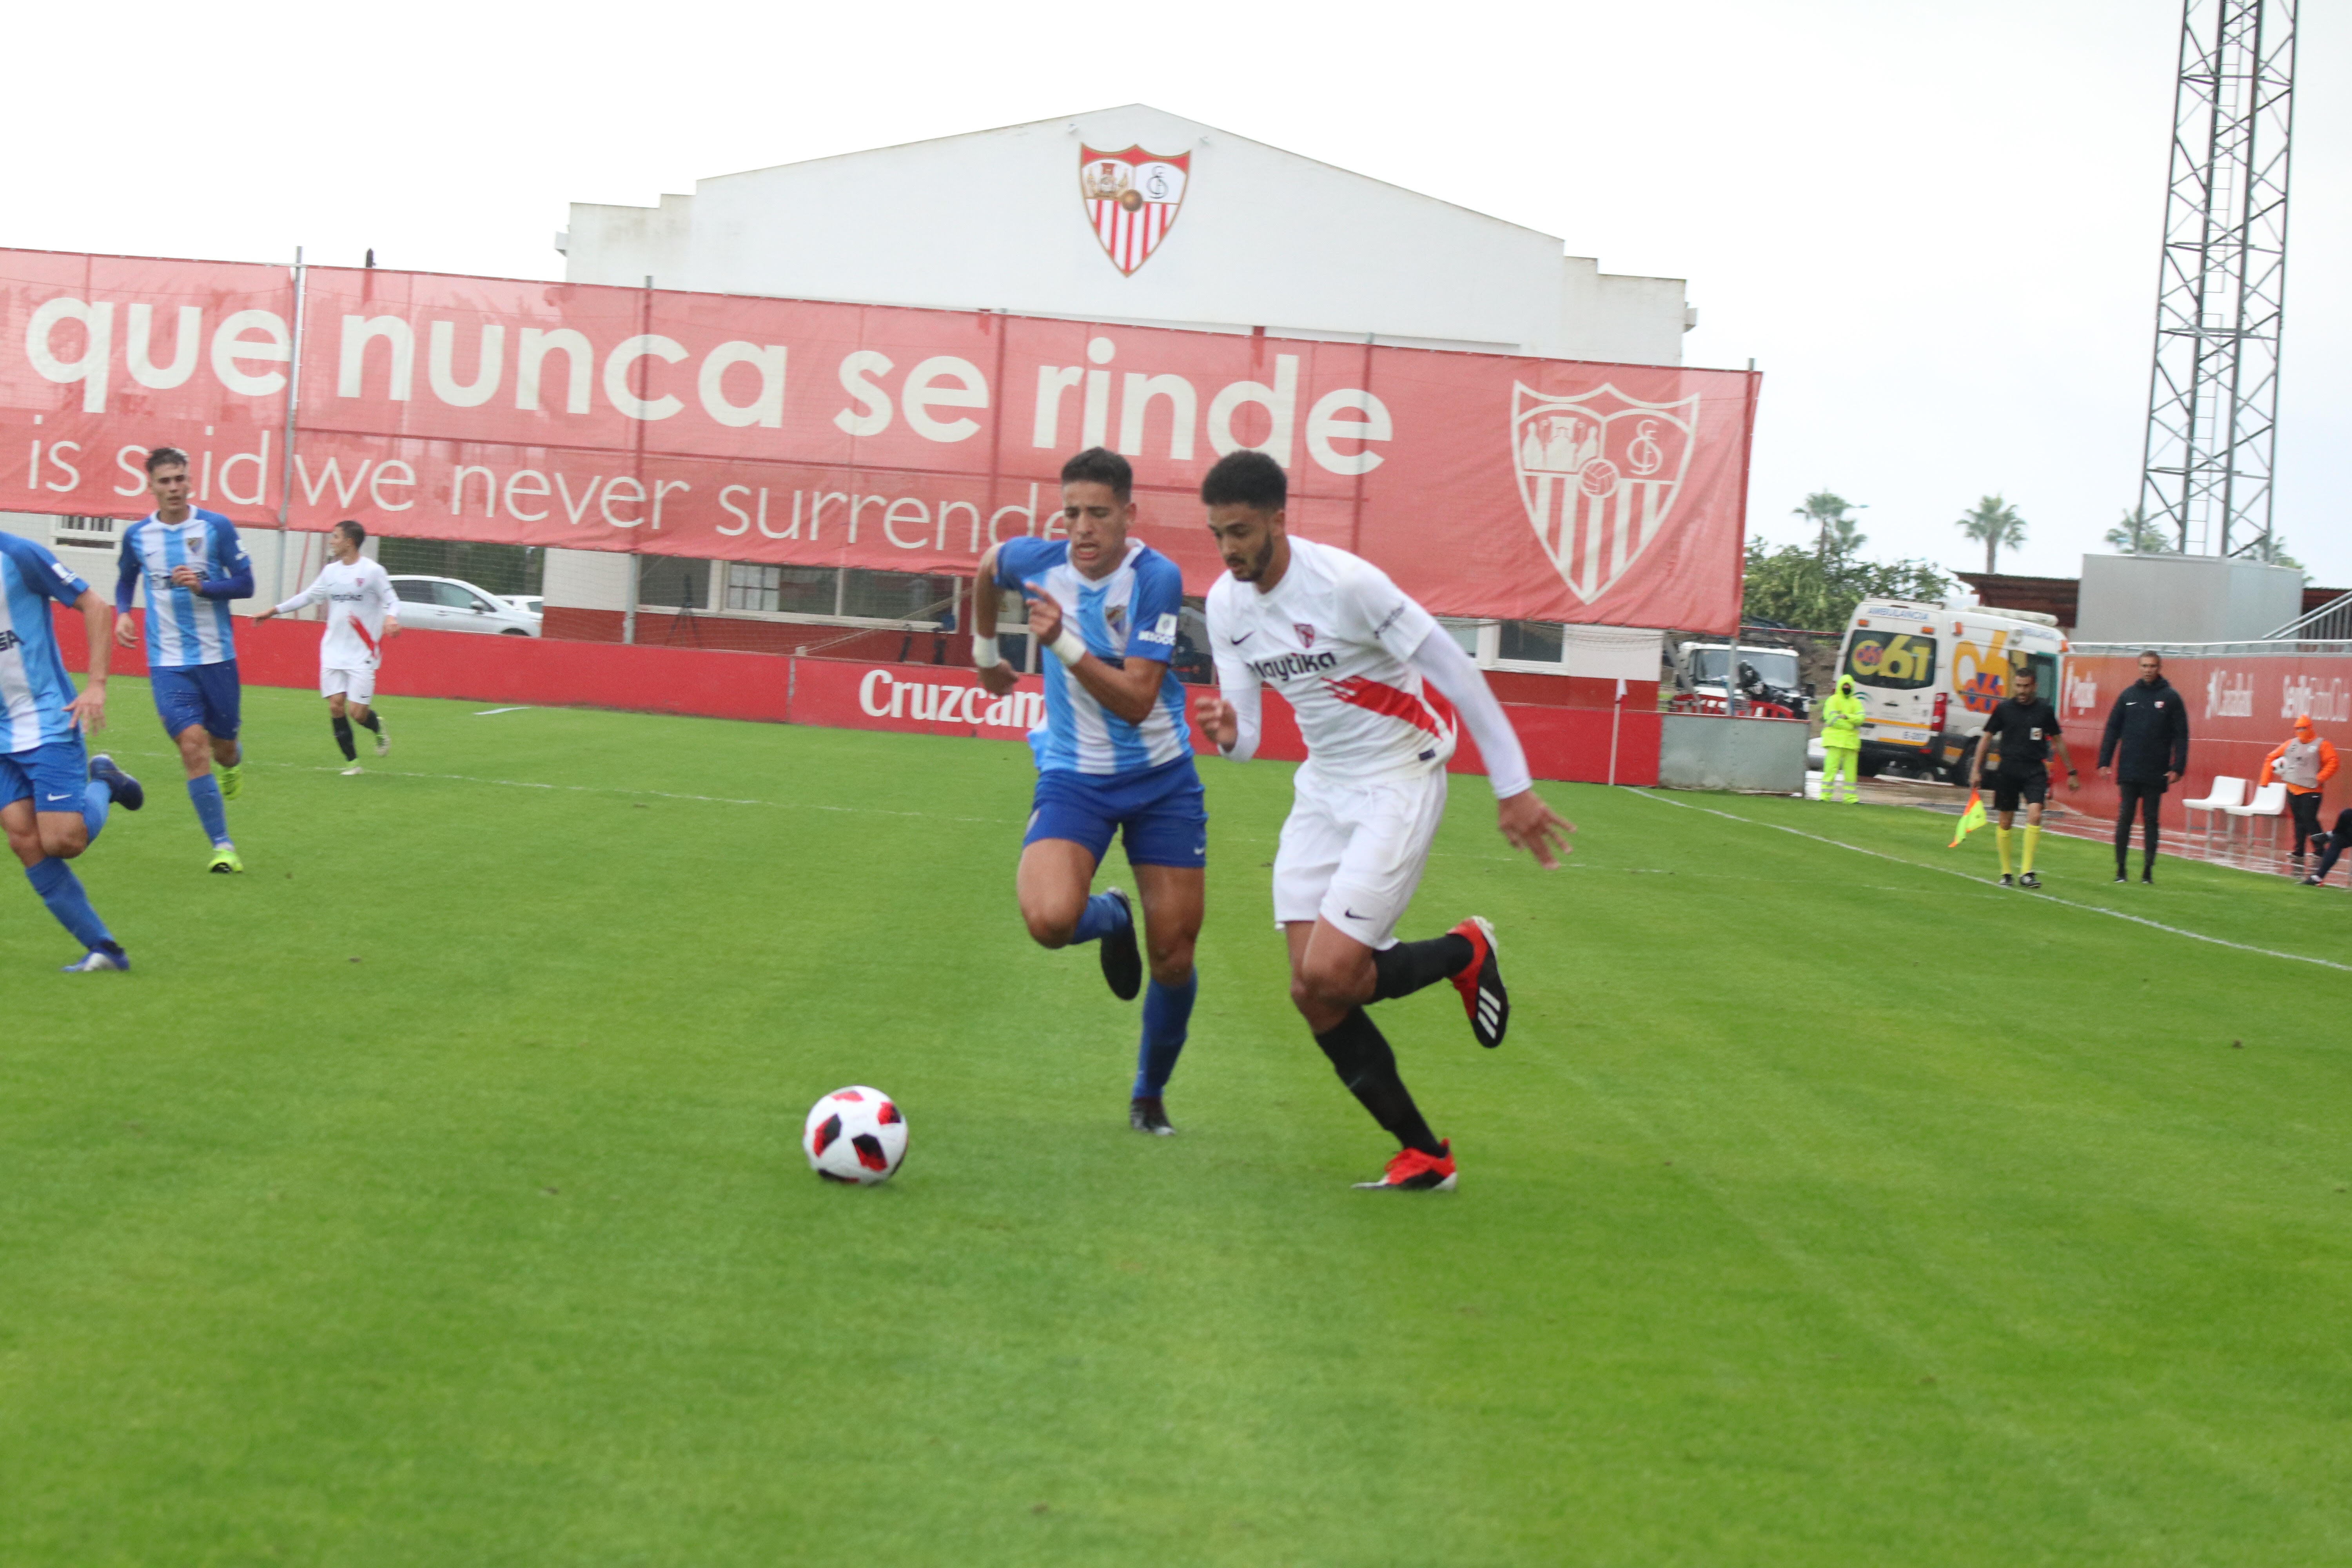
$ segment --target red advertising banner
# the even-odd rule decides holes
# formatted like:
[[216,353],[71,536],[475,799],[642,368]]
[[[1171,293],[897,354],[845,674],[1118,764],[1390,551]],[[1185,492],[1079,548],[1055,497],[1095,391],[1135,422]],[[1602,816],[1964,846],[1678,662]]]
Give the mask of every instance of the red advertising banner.
[[1196,593],[1220,571],[1201,521],[1196,485],[1218,455],[1245,446],[1270,451],[1292,477],[1291,526],[1373,559],[1433,611],[1455,615],[1727,631],[1735,616],[1755,376],[1743,373],[1603,364],[963,312],[368,270],[278,268],[0,250],[0,509],[128,517],[145,511],[139,465],[148,448],[171,443],[195,458],[200,502],[247,524],[320,530],[355,514],[375,532],[806,566],[962,573],[998,538],[1054,531],[1059,463],[1084,446],[1112,446],[1137,466],[1143,539],[1178,561]]
[[[2168,830],[2185,825],[2181,801],[2209,797],[2216,776],[2246,779],[2250,799],[2264,757],[2291,736],[2295,716],[2309,713],[2319,733],[2347,752],[2352,752],[2352,658],[2315,654],[2201,658],[2168,656],[2164,673],[2180,694],[2189,719],[2191,737],[2188,774],[2167,793],[2161,818]],[[2060,713],[2073,758],[2088,774],[2081,795],[2053,797],[2093,816],[2113,820],[2117,804],[2113,783],[2098,779],[2093,771],[2107,715],[2125,689],[2138,677],[2137,656],[2068,656]],[[2352,801],[2345,793],[2348,781],[2341,774],[2329,786],[2331,811]]]

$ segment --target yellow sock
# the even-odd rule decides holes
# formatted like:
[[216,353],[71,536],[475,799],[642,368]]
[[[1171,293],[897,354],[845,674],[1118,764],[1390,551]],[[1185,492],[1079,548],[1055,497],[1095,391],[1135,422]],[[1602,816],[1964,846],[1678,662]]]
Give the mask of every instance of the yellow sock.
[[2030,874],[2033,869],[2036,848],[2042,829],[2038,824],[2029,824],[2024,829],[2021,871]]
[[1996,826],[1995,830],[2001,872],[2005,876],[2011,874],[2011,828]]

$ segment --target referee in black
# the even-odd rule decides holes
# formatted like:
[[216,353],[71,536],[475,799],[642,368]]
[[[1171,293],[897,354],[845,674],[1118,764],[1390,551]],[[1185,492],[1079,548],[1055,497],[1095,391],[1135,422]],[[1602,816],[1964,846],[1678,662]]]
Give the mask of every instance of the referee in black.
[[[2036,889],[2042,885],[2032,868],[2050,782],[2046,765],[2053,746],[2070,789],[2080,789],[2080,773],[2073,766],[2053,706],[2037,694],[2037,678],[2030,666],[2012,666],[2009,695],[1997,704],[1988,719],[1971,768],[1971,788],[1980,789],[1988,754],[1992,754],[1998,845],[2001,868],[2000,886]],[[2027,808],[2021,877],[2011,876],[2011,826],[2021,801]]]

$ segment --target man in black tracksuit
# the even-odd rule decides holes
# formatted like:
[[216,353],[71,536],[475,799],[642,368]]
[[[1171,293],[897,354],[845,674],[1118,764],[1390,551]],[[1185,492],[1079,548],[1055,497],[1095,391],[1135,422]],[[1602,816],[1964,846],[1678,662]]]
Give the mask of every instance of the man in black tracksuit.
[[2165,791],[2186,773],[2189,735],[2185,701],[2163,677],[2161,657],[2149,651],[2139,656],[2140,679],[2124,691],[2108,716],[2099,752],[2098,770],[2102,776],[2114,774],[2120,800],[2115,837],[2117,883],[2126,880],[2126,859],[2135,810],[2143,813],[2146,826],[2142,880],[2149,884],[2158,847],[2159,809]]

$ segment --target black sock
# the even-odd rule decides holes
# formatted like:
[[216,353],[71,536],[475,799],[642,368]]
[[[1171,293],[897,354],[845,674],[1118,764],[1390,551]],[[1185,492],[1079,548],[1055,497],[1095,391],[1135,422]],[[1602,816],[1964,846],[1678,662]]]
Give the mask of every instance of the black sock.
[[346,717],[331,716],[331,721],[335,739],[347,761],[355,761],[357,755],[350,721]]
[[1373,1001],[1402,997],[1458,973],[1469,963],[1476,952],[1467,938],[1453,932],[1423,942],[1399,943],[1373,954],[1376,980]]
[[380,720],[374,710],[371,710],[358,718],[357,722],[372,731],[381,732]]
[[1381,1125],[1405,1146],[1433,1156],[1442,1153],[1442,1146],[1418,1110],[1399,1075],[1391,1048],[1365,1011],[1357,1006],[1334,1029],[1314,1037],[1343,1082]]

